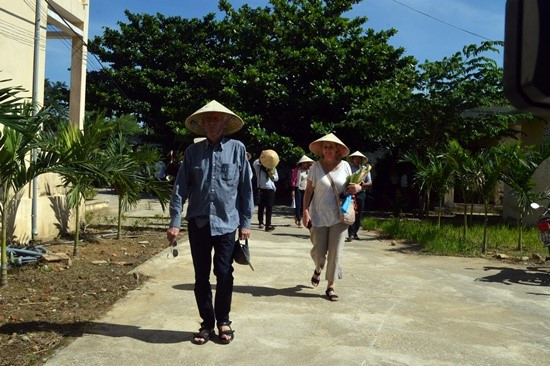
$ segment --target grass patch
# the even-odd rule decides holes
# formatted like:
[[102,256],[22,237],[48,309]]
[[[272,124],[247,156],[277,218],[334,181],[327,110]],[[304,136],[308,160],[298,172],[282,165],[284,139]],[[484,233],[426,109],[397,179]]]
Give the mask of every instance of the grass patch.
[[[362,219],[362,228],[379,231],[386,237],[405,240],[419,245],[427,252],[431,254],[442,255],[467,256],[482,256],[483,225],[478,223],[468,226],[467,239],[463,241],[463,229],[461,225],[443,223],[439,229],[431,220],[384,219],[369,217]],[[548,253],[547,249],[541,243],[538,230],[534,228],[523,228],[523,251],[517,251],[518,231],[516,227],[500,224],[490,224],[487,230],[487,249],[486,256],[500,253],[515,257],[530,256],[536,253],[544,258]]]

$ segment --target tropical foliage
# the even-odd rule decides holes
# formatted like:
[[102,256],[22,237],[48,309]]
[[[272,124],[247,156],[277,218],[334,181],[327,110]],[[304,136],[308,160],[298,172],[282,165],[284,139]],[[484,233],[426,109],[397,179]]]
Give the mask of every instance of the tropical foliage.
[[425,146],[444,147],[453,139],[469,150],[488,140],[508,134],[508,123],[520,117],[511,112],[502,90],[502,70],[487,54],[501,50],[503,42],[488,42],[467,46],[461,51],[440,61],[420,64],[403,49],[391,46],[389,42],[397,30],[375,31],[369,28],[367,17],[347,18],[346,14],[359,0],[348,0],[325,2],[313,0],[271,0],[266,7],[251,8],[248,4],[236,10],[225,0],[218,2],[223,17],[218,18],[213,14],[191,19],[126,12],[127,21],[118,23],[119,28],[106,28],[102,36],[95,37],[88,47],[110,68],[89,74],[88,109],[107,108],[109,115],[134,114],[159,140],[173,144],[178,137],[189,143],[192,137],[183,126],[184,119],[210,99],[215,99],[230,107],[246,120],[245,128],[237,135],[254,155],[267,146],[277,151],[284,161],[295,162],[317,136],[333,131],[353,149],[369,150],[384,147],[397,151],[415,151]]
[[0,88],[0,147],[0,186],[1,192],[0,205],[0,211],[2,227],[1,232],[1,265],[0,286],[7,286],[7,234],[8,224],[7,219],[14,202],[23,188],[37,176],[47,171],[52,166],[56,164],[55,160],[48,152],[37,149],[36,140],[40,133],[42,121],[48,118],[48,111],[42,111],[33,116],[32,107],[18,95],[23,89],[10,87]]
[[96,119],[84,124],[84,129],[80,130],[78,126],[68,123],[61,124],[56,131],[46,131],[39,137],[39,144],[42,150],[48,151],[54,155],[59,163],[50,170],[60,175],[64,186],[68,189],[67,202],[68,208],[75,210],[75,230],[73,252],[74,257],[78,255],[78,251],[80,231],[80,206],[84,201],[86,193],[98,182],[107,182],[106,173],[118,168],[103,158],[105,142],[110,135],[114,128],[114,124],[105,122],[103,116],[99,115]]
[[518,143],[513,143],[500,146],[499,151],[506,163],[504,166],[501,178],[511,189],[516,200],[518,212],[518,238],[517,240],[518,250],[522,250],[523,219],[529,208],[531,203],[540,201],[546,199],[550,199],[550,189],[539,193],[535,192],[535,183],[533,176],[536,170],[543,161],[550,157],[550,144],[542,144],[538,149],[524,146]]
[[117,235],[118,240],[121,236],[122,214],[137,204],[141,198],[143,193],[150,193],[156,196],[160,203],[163,209],[169,199],[171,191],[171,187],[167,181],[160,181],[154,178],[153,166],[160,158],[158,150],[148,146],[136,147],[128,142],[130,137],[121,132],[119,132],[109,138],[105,147],[105,152],[104,157],[111,167],[116,165],[117,169],[109,169],[107,172],[107,180],[118,196]]

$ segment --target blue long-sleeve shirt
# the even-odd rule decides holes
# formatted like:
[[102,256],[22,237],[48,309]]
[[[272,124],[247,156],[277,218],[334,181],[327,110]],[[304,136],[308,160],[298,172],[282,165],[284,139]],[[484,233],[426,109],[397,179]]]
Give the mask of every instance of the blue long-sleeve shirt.
[[180,228],[181,224],[183,203],[188,199],[188,205],[186,217],[188,220],[195,217],[208,218],[212,235],[222,235],[234,231],[237,227],[244,228],[250,228],[250,223],[253,210],[253,200],[250,168],[246,156],[245,146],[239,141],[224,137],[219,144],[212,146],[208,140],[193,144],[187,148],[173,188],[169,209],[171,218],[170,226]]

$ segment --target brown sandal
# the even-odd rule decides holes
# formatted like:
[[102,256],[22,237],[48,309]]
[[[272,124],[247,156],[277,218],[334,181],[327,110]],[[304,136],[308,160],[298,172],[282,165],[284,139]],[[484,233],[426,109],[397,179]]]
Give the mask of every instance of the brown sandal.
[[326,289],[326,292],[325,292],[328,299],[329,300],[334,302],[339,300],[339,296],[335,294],[334,289],[331,287],[330,287]]
[[317,287],[318,286],[320,282],[320,278],[321,272],[316,270],[314,270],[314,273],[312,277],[311,278],[311,283],[313,287]]
[[[218,324],[219,335],[218,335],[220,343],[223,344],[227,344],[231,343],[234,338],[234,331],[231,327],[231,321],[229,321]],[[230,328],[227,330],[223,330],[222,332],[221,327],[223,326],[227,326]],[[228,336],[228,338],[222,338],[223,335]]]
[[210,338],[215,336],[215,334],[214,329],[209,329],[205,327],[201,327],[198,333],[194,333],[192,343],[199,345],[202,345],[206,343],[210,340]]

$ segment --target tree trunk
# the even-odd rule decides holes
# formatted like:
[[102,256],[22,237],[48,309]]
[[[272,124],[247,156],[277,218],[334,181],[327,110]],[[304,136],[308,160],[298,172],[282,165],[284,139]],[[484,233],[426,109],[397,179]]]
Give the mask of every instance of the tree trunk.
[[117,239],[118,241],[121,237],[121,225],[122,207],[122,198],[120,194],[118,197],[118,220],[117,235]]
[[[5,198],[2,203],[2,218],[1,241],[1,268],[0,283],[0,287],[4,287],[7,286],[8,280],[7,263],[8,265],[7,258],[7,203]],[[4,188],[3,195],[6,196],[7,194],[5,185]]]
[[518,243],[517,250],[521,252],[523,250],[522,247],[522,242],[523,216],[523,211],[521,211],[519,216],[518,219]]
[[426,199],[425,212],[426,217],[429,218],[429,214],[430,200],[430,192],[428,191],[426,195]]
[[441,218],[443,202],[443,198],[441,196],[439,199],[439,206],[437,222],[437,228],[439,229],[441,225]]
[[80,224],[79,222],[80,218],[80,209],[79,211],[80,204],[80,200],[76,205],[75,210],[76,208],[75,219],[75,232],[73,248],[73,257],[77,257],[78,255],[79,240]]
[[465,192],[463,192],[464,202],[464,210],[463,215],[464,220],[463,235],[463,240],[466,241],[467,231],[468,224],[467,215],[467,203],[466,196]]
[[483,233],[482,252],[483,253],[485,254],[487,249],[487,236],[488,216],[488,201],[484,201],[484,216]]

